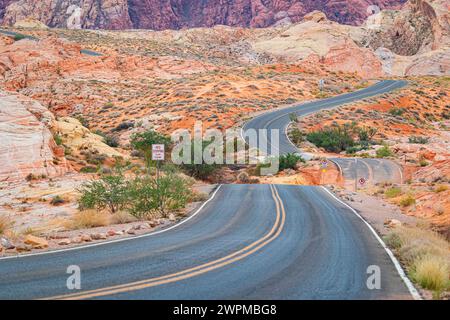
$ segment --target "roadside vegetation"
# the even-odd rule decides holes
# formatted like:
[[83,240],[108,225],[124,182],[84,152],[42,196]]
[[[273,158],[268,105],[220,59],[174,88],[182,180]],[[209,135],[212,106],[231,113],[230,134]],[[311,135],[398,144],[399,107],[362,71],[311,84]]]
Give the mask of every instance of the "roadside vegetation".
[[374,137],[377,133],[377,129],[373,128],[359,126],[353,122],[352,123],[336,124],[319,130],[311,131],[307,133],[303,133],[297,126],[290,130],[289,134],[290,138],[294,144],[298,145],[306,140],[320,148],[322,148],[329,152],[339,153],[344,151],[348,154],[353,154],[359,151],[366,150],[372,145],[375,144]]
[[386,237],[386,242],[396,253],[406,268],[409,275],[414,282],[423,288],[432,291],[434,299],[440,299],[445,291],[450,290],[450,244],[440,235],[432,231],[416,227],[408,227],[402,226],[394,229]]

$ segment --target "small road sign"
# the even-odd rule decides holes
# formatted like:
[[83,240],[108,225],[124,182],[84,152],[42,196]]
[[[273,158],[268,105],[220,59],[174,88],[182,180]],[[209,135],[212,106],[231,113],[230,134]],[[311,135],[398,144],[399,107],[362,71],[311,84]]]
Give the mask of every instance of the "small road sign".
[[165,145],[163,144],[156,144],[152,145],[152,160],[155,161],[164,161],[165,159]]
[[324,79],[320,79],[319,82],[319,86],[320,90],[323,90],[324,89],[325,81]]
[[359,180],[359,184],[362,186],[364,186],[366,183],[367,182],[365,178],[360,178]]

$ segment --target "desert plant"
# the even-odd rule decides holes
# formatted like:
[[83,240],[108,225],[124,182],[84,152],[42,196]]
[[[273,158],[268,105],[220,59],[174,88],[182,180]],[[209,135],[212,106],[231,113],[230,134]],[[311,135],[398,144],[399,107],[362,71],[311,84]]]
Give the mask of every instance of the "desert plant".
[[296,127],[292,129],[289,134],[291,140],[294,144],[298,145],[304,141],[305,140],[305,136],[304,135],[299,128]]
[[63,142],[61,136],[58,134],[54,134],[53,138],[54,138],[55,143],[59,146],[61,146]]
[[450,188],[446,185],[440,185],[436,187],[434,191],[437,193],[439,193],[447,191]]
[[418,144],[427,144],[429,142],[429,138],[425,137],[417,136],[412,136],[410,137],[409,138],[409,143]]
[[90,209],[92,210],[87,210],[81,211],[75,214],[65,225],[66,229],[74,230],[92,228],[106,226],[110,224],[110,217],[108,214]]
[[298,122],[298,117],[296,113],[290,113],[289,116],[290,121],[295,123]]
[[6,216],[0,216],[0,235],[2,235],[12,226],[12,222],[10,218]]
[[404,197],[399,201],[400,206],[404,207],[408,207],[414,205],[416,202],[415,198],[411,195],[408,195]]
[[434,297],[438,298],[443,290],[449,287],[449,279],[450,267],[447,261],[439,257],[431,256],[425,256],[415,261],[412,267],[412,278],[422,287],[434,291]]
[[[195,158],[194,154],[195,150],[195,141],[193,141],[191,148],[191,155],[189,163],[185,163],[181,165],[182,170],[188,175],[194,178],[203,180],[207,179],[220,168],[220,164],[208,164],[203,162],[199,164],[195,163]],[[211,142],[207,141],[202,141],[202,154]],[[233,143],[236,148],[237,139]]]
[[389,157],[393,155],[393,153],[389,147],[388,145],[384,145],[383,147],[379,148],[376,152],[377,159],[378,158],[384,158]]
[[341,152],[355,145],[355,142],[353,138],[353,128],[348,125],[343,125],[341,126],[335,126],[324,129],[307,134],[307,140],[312,143],[319,147],[323,148],[330,152]]
[[115,174],[102,176],[100,180],[87,183],[82,186],[79,190],[81,194],[79,201],[80,210],[97,208],[99,210],[108,209],[110,213],[115,213],[126,206],[128,202],[128,184],[121,173],[117,173]]
[[53,197],[51,201],[50,202],[51,205],[56,206],[60,205],[65,203],[65,201],[61,196],[57,195],[58,196]]
[[440,292],[445,289],[449,288],[450,266],[450,247],[448,242],[441,236],[433,231],[416,227],[407,227],[404,226],[393,229],[385,238],[387,245],[394,249],[401,259],[405,264],[410,275],[413,280],[424,288],[434,291],[435,298],[439,298]]
[[153,214],[158,213],[165,217],[171,210],[178,210],[185,207],[188,201],[191,199],[192,195],[188,182],[183,178],[178,175],[172,174],[168,174],[158,179],[153,177],[137,178],[133,181],[132,185],[129,189],[129,193],[131,202],[130,213],[137,218],[147,218],[152,216]]
[[401,195],[402,193],[402,189],[398,187],[392,187],[388,189],[384,192],[384,193],[387,198],[395,198]]
[[296,154],[288,153],[290,154],[283,155],[279,157],[279,170],[282,171],[288,169],[296,169],[296,165],[300,162],[305,162],[305,161],[300,155]]

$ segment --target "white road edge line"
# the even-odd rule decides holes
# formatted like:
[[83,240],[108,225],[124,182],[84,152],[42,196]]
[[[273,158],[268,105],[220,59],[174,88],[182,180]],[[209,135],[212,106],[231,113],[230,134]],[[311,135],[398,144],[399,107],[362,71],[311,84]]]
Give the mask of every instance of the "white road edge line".
[[371,225],[353,208],[349,205],[341,200],[339,198],[326,188],[322,186],[323,189],[335,199],[340,203],[347,207],[359,218],[360,218],[374,235],[379,242],[387,253],[397,270],[397,271],[408,289],[410,293],[415,300],[423,300],[421,296],[408,277],[407,277],[405,272],[399,262],[395,256]]
[[161,234],[174,229],[184,224],[193,218],[200,213],[203,208],[211,201],[213,200],[217,193],[221,189],[222,185],[221,183],[216,189],[209,199],[202,204],[194,213],[187,218],[176,224],[166,229],[161,230],[146,234],[129,238],[119,239],[107,241],[86,245],[71,248],[61,249],[50,251],[35,253],[3,257],[0,258],[0,261],[4,260],[25,258],[35,256],[55,254],[58,253],[72,251],[85,249],[109,244],[122,242],[129,241]]

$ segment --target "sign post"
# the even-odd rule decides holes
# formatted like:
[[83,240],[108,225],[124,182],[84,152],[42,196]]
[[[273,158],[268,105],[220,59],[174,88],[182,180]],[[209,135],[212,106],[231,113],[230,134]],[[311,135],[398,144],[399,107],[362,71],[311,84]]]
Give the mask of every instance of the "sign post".
[[157,179],[159,182],[159,174],[160,162],[165,160],[165,145],[163,144],[155,144],[153,145],[152,146],[152,160],[157,162]]
[[322,93],[324,88],[325,82],[325,80],[324,79],[320,79],[319,82],[319,88]]

